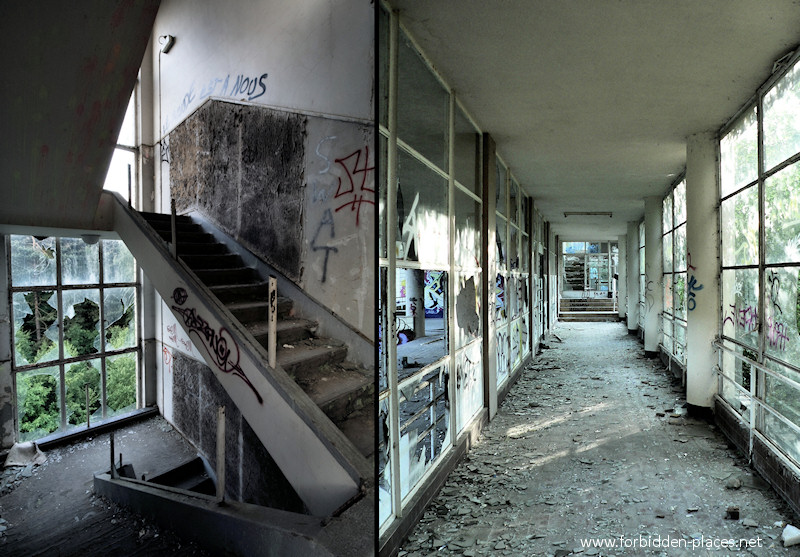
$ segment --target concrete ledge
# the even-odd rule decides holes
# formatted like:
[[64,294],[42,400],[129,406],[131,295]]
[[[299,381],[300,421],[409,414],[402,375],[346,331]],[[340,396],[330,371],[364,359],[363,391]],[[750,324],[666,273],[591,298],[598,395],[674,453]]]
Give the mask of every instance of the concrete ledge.
[[329,550],[314,539],[324,530],[320,518],[243,503],[231,502],[219,506],[213,497],[168,488],[162,489],[142,481],[126,479],[112,479],[108,473],[94,476],[95,493],[108,498],[152,520],[160,526],[195,542],[212,553],[223,555],[253,555],[266,556],[305,555],[334,556]]

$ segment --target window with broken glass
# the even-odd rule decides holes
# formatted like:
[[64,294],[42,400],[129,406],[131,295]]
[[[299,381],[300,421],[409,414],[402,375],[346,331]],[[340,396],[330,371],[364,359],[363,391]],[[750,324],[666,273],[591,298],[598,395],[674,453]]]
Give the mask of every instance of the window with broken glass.
[[800,464],[800,346],[797,341],[800,337],[800,205],[800,67],[795,56],[793,61],[758,90],[755,103],[742,110],[736,118],[722,130],[720,142],[720,211],[722,275],[721,287],[720,398],[750,426],[754,427],[779,451]]
[[89,427],[136,409],[139,348],[137,329],[137,304],[138,290],[135,260],[120,240],[105,239],[91,245],[80,238],[61,238],[12,235],[8,237],[10,292],[12,311],[12,359],[16,399],[18,440],[23,441],[37,439],[54,433]]
[[686,328],[687,312],[694,309],[694,293],[690,292],[687,299],[687,270],[691,263],[687,261],[686,242],[686,181],[681,178],[671,189],[663,201],[662,221],[663,287],[664,308],[662,314],[662,347],[678,363],[685,365]]

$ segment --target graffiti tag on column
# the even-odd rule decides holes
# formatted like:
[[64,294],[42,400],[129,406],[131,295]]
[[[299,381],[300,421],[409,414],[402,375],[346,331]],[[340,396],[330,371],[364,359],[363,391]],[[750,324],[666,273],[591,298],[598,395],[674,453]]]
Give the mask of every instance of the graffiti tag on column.
[[444,272],[437,272],[425,271],[425,278],[424,301],[424,309],[426,317],[443,317],[444,305],[444,296],[445,286],[443,283]]
[[202,343],[218,370],[224,373],[231,373],[246,383],[254,393],[260,404],[263,404],[263,399],[240,366],[239,362],[240,358],[239,347],[226,328],[221,326],[217,331],[202,317],[198,314],[195,308],[180,307],[188,297],[183,289],[177,288],[173,293],[173,298],[177,305],[172,305],[171,308],[182,317],[184,323],[190,334],[194,333]]
[[[367,179],[370,171],[374,171],[374,166],[369,166],[369,148],[366,146],[345,157],[334,160],[345,170],[348,184],[343,185],[343,179],[339,178],[335,199],[345,196],[352,195],[352,199],[336,208],[336,212],[349,206],[351,211],[356,213],[355,224],[359,225],[361,208],[364,203],[374,205],[374,200],[366,198],[374,193],[374,185]],[[357,190],[358,177],[359,173],[361,177]]]
[[646,312],[649,313],[654,306],[655,302],[653,293],[654,291],[654,281],[648,281],[646,285],[645,297],[646,305]]
[[698,286],[696,276],[692,275],[689,280],[687,287],[688,298],[687,305],[688,310],[691,311],[695,309],[696,305],[696,299],[695,301],[696,291],[703,290],[703,285],[699,284]]
[[335,226],[332,212],[329,207],[325,211],[315,234],[310,244],[313,252],[316,252],[322,250],[326,251],[323,266],[323,270],[321,282],[326,282],[327,276],[327,271],[329,256],[331,252],[338,253],[338,247],[327,245],[318,245],[317,243],[320,233],[324,227],[330,226],[330,231],[329,238],[331,239],[335,238]]

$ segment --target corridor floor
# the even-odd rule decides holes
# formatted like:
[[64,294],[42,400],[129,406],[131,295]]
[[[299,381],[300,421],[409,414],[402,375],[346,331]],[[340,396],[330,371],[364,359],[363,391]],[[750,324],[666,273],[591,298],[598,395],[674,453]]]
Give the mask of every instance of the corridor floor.
[[[401,548],[400,556],[414,557],[432,555],[594,556],[599,555],[800,555],[800,546],[784,548],[780,537],[785,523],[800,525],[788,506],[754,473],[712,424],[686,415],[680,383],[656,360],[644,359],[642,346],[621,323],[561,323],[554,331],[563,342],[553,339],[525,371],[471,452],[460,462]],[[740,507],[739,520],[725,518],[730,506]],[[721,549],[730,540],[737,540],[733,548]],[[603,541],[616,546],[590,547]]]

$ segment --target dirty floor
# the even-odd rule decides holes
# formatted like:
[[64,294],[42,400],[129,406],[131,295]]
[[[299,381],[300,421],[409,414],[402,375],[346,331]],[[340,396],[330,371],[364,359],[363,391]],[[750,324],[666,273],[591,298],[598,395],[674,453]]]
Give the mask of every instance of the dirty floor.
[[[138,556],[177,555],[202,556],[207,554],[192,544],[156,527],[151,523],[111,502],[93,494],[93,473],[109,470],[109,434],[105,433],[45,452],[47,460],[42,466],[0,469],[0,552],[3,557],[22,556],[86,556],[105,555]],[[194,449],[160,416],[123,427],[115,432],[115,451],[118,459],[121,451],[124,463],[132,462],[137,477],[151,476],[196,456]]]
[[[788,506],[757,476],[711,423],[687,415],[681,386],[657,360],[644,359],[641,345],[621,323],[561,323],[555,330],[556,336],[525,371],[472,451],[461,461],[401,548],[400,556],[461,555],[565,556],[570,555],[713,555],[800,556],[800,546],[784,548],[780,538],[784,523],[800,525]],[[726,518],[729,507],[739,507],[739,518]],[[592,541],[608,540],[605,547],[590,547]]]

